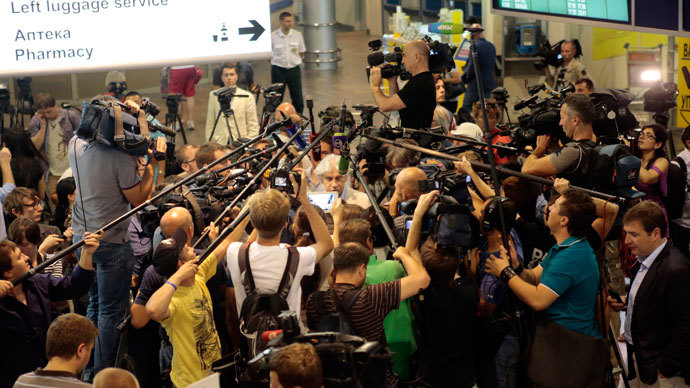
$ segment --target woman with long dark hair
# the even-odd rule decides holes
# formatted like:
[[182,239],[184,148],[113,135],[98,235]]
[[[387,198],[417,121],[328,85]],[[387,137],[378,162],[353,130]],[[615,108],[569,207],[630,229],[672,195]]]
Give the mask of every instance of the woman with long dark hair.
[[72,209],[76,196],[76,185],[73,176],[59,181],[56,186],[56,192],[58,199],[54,214],[53,224],[59,228],[63,233],[67,228],[71,227]]
[[642,162],[639,174],[639,179],[636,186],[638,190],[644,192],[646,195],[645,199],[654,201],[660,206],[668,222],[667,212],[665,208],[663,199],[667,194],[667,177],[669,166],[669,162],[667,158],[665,149],[667,137],[666,129],[659,124],[654,123],[643,126],[638,141],[638,148]]
[[39,198],[43,200],[45,192],[44,172],[44,168],[48,166],[48,163],[44,156],[38,151],[32,142],[30,133],[20,128],[14,128],[4,132],[2,136],[2,143],[11,151],[12,155],[11,166],[15,181],[16,187],[25,187],[34,189],[39,193]]

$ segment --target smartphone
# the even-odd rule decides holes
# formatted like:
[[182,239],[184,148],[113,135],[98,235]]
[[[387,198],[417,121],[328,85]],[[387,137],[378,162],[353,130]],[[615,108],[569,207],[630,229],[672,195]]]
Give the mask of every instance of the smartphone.
[[407,230],[411,229],[412,224],[412,220],[407,220],[406,223],[406,228]]
[[619,303],[624,304],[620,295],[616,292],[612,290],[608,290],[609,295]]
[[333,204],[337,198],[337,192],[333,191],[328,192],[312,192],[308,193],[308,198],[310,203],[319,207],[326,212],[330,212]]

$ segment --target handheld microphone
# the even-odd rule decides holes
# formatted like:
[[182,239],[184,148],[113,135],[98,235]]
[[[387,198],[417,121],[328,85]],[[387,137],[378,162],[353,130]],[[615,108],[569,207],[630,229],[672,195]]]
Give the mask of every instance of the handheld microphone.
[[349,158],[342,155],[341,154],[338,164],[338,173],[341,175],[346,175],[349,167]]
[[464,23],[457,23],[439,22],[437,23],[430,23],[428,27],[428,32],[431,33],[450,35],[457,34],[462,34],[464,31]]

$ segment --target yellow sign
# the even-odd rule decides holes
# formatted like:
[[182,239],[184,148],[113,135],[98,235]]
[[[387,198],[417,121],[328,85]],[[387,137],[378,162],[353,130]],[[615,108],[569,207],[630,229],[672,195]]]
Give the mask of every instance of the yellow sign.
[[690,123],[690,38],[685,38],[677,37],[676,40],[678,48],[678,56],[679,60],[678,65],[678,81],[677,81],[679,93],[677,99],[677,126],[681,128],[687,127]]
[[666,45],[668,41],[668,37],[664,35],[626,31],[605,28],[593,27],[593,60],[599,60],[623,55],[627,52],[624,46],[627,42],[631,47],[655,47],[661,44]]

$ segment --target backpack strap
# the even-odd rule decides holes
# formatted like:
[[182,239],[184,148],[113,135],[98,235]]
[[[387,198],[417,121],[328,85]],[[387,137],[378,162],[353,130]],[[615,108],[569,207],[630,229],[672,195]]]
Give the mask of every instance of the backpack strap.
[[240,271],[240,276],[243,287],[244,286],[245,293],[247,296],[255,291],[255,285],[249,261],[248,251],[251,244],[251,243],[241,245],[238,254],[238,263]]
[[288,247],[288,255],[285,269],[278,288],[276,294],[282,298],[286,300],[296,275],[299,263],[299,259],[300,257],[299,252],[296,248],[292,247]]
[[325,296],[327,292],[325,291],[318,291],[314,292],[313,297],[315,307],[318,318],[319,317],[323,316],[325,312],[324,305],[324,296]]
[[350,290],[344,294],[344,298],[345,304],[338,296],[336,291],[331,288],[328,292],[333,301],[335,307],[340,314],[351,327],[354,327],[352,322],[351,315],[351,309],[363,290],[363,288]]
[[592,147],[588,142],[592,143],[591,142],[591,140],[584,140],[582,141],[577,141],[575,142],[576,146],[579,150],[579,156],[578,161],[574,168],[570,171],[565,173],[572,174],[573,174],[578,171],[583,160],[585,151],[582,144],[586,144],[588,149],[593,151],[596,146],[596,144],[595,143]]

